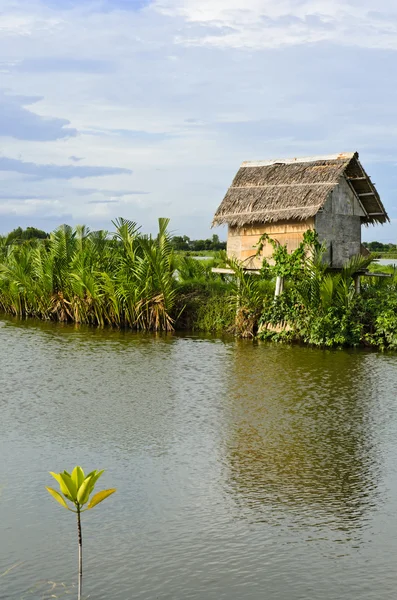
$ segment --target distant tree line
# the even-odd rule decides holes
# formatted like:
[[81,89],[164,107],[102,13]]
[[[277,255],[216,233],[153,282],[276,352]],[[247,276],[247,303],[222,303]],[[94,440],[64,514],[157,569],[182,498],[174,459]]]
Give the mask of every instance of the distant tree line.
[[5,241],[6,245],[25,242],[26,241],[36,239],[49,239],[49,234],[42,230],[38,229],[34,227],[28,227],[25,229],[18,227],[12,231],[5,237]]
[[371,252],[382,252],[386,253],[391,252],[396,252],[397,250],[397,246],[396,244],[388,243],[384,243],[376,241],[372,241],[374,242],[363,242],[364,247],[365,247]]
[[[187,236],[175,236],[171,237],[171,245],[175,250],[186,251],[217,251],[226,249],[226,242],[220,240],[218,235],[214,234],[212,238],[192,240]],[[29,240],[42,239],[47,239],[50,237],[48,233],[35,227],[28,227],[25,229],[18,227],[2,238],[6,245],[25,242]],[[376,241],[362,242],[365,248],[374,253],[397,253],[397,244],[389,243],[384,243]]]
[[[220,241],[219,236],[215,234],[211,238],[205,239],[192,240],[187,236],[173,236],[171,239],[171,245],[175,250],[194,251],[216,251],[226,249],[226,242]],[[40,239],[49,239],[49,234],[42,230],[32,227],[28,227],[25,229],[18,227],[5,236],[5,243],[6,245],[22,243],[29,240]]]
[[171,243],[172,247],[176,250],[191,251],[215,251],[222,250],[226,249],[226,242],[220,241],[218,235],[214,234],[211,239],[207,239],[191,240],[187,235],[181,236],[173,236],[171,239]]

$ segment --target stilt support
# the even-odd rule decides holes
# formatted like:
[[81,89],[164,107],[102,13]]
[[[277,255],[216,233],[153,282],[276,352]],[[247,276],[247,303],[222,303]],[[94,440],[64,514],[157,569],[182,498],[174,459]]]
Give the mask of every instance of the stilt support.
[[280,276],[277,276],[276,283],[275,293],[275,297],[277,297],[281,295],[283,291],[284,287],[284,278]]

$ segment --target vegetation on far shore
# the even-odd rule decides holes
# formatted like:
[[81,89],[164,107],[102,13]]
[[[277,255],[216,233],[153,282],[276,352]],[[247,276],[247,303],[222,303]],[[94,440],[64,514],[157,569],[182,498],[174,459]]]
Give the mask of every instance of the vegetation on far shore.
[[384,243],[376,241],[370,242],[363,242],[364,247],[365,247],[372,253],[384,253],[382,254],[397,253],[397,244],[389,243]]
[[[172,249],[184,254],[194,256],[213,256],[215,252],[226,249],[226,242],[220,240],[218,235],[214,234],[212,238],[192,240],[187,236],[169,236],[169,242]],[[2,241],[4,245],[20,244],[30,240],[45,239],[50,239],[50,234],[34,227],[27,227],[25,230],[19,227],[2,237]]]
[[397,259],[397,244],[388,243],[384,243],[376,241],[371,242],[364,242],[363,245],[377,258],[384,258]]
[[[397,277],[393,268],[370,265],[372,258],[354,257],[341,272],[330,272],[324,260],[324,251],[313,232],[308,232],[299,248],[289,256],[284,247],[275,244],[272,265],[265,261],[259,275],[248,274],[238,262],[227,258],[225,251],[203,250],[205,256],[212,252],[209,260],[197,260],[175,244],[175,239],[168,232],[168,219],[159,219],[159,233],[155,236],[148,236],[141,233],[136,223],[122,219],[114,221],[114,232],[92,231],[82,225],[74,229],[64,224],[49,235],[26,238],[0,237],[0,311],[23,317],[32,316],[47,320],[76,322],[100,326],[124,327],[148,331],[192,330],[290,342],[299,342],[319,346],[362,346],[397,349]],[[390,277],[361,277],[361,294],[355,292],[354,274],[367,268],[390,273]],[[285,288],[280,297],[274,299],[275,281],[278,275],[285,277]],[[212,267],[226,267],[232,270],[233,274],[212,273]],[[217,244],[215,235],[210,243]]]

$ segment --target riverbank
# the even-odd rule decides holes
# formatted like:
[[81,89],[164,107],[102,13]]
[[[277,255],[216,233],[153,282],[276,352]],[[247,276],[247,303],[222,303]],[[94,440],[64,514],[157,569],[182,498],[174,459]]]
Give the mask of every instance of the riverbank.
[[[172,249],[167,231],[168,220],[159,220],[159,234],[153,238],[140,234],[137,224],[121,219],[115,222],[115,233],[111,236],[105,232],[90,232],[84,227],[73,229],[64,225],[52,233],[49,239],[0,246],[0,311],[21,317],[33,317],[48,321],[71,322],[102,327],[106,326],[143,331],[192,331],[234,335],[238,337],[267,339],[279,342],[295,342],[322,347],[343,346],[361,346],[397,349],[397,281],[393,268],[389,269],[391,277],[362,277],[360,294],[356,293],[354,275],[368,268],[371,258],[354,257],[339,273],[329,272],[322,258],[322,250],[311,233],[294,253],[288,255],[283,247],[276,247],[271,265],[265,261],[259,275],[248,274],[237,262],[227,259],[225,252],[216,253],[211,259],[203,260],[178,254]],[[275,299],[275,281],[279,275],[286,281],[283,293]],[[213,268],[227,266],[233,275],[214,273]]]
[[377,259],[378,258],[384,260],[396,260],[397,258],[397,252],[390,252],[384,253],[380,252],[376,252],[375,254]]

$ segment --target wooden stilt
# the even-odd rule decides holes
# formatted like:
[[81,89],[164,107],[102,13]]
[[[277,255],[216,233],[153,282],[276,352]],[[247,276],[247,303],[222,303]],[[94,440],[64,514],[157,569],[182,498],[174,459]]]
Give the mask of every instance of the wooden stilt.
[[275,293],[275,297],[280,296],[283,291],[284,286],[284,282],[283,277],[279,276],[277,276],[276,282]]

